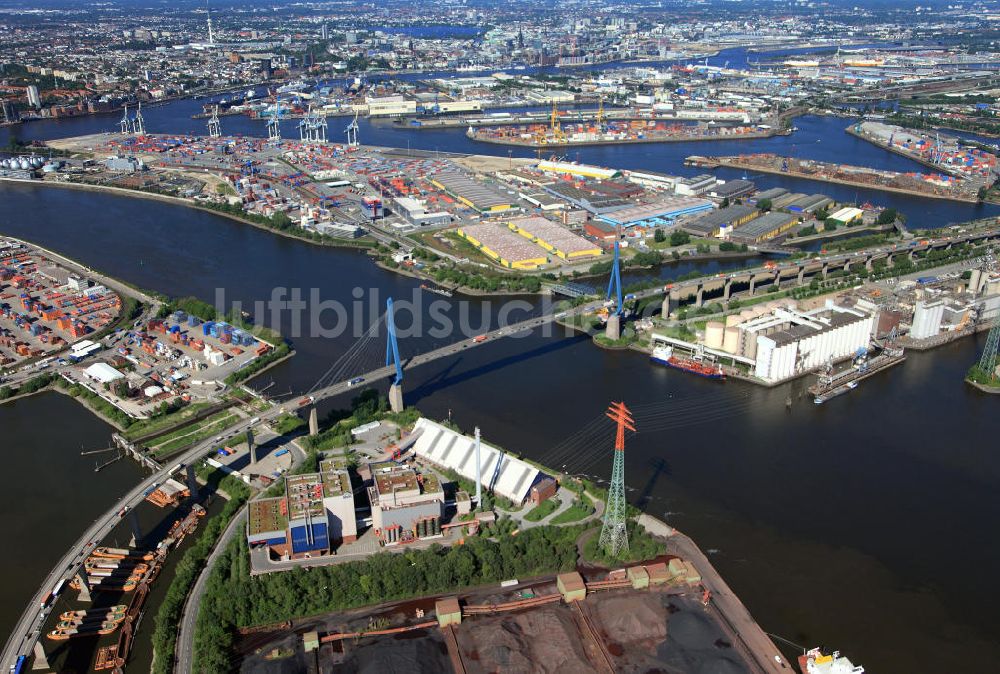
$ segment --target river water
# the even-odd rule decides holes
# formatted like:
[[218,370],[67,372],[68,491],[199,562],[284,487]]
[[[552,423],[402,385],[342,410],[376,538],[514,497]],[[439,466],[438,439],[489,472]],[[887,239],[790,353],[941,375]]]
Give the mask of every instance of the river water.
[[[819,408],[802,395],[806,380],[769,390],[734,381],[720,384],[651,366],[640,354],[599,351],[583,337],[535,334],[503,340],[406,372],[405,400],[435,418],[450,416],[467,431],[479,424],[488,440],[533,458],[601,478],[610,474],[611,427],[600,420],[610,401],[623,400],[634,410],[639,432],[627,440],[626,473],[631,500],[692,535],[766,630],[807,646],[822,644],[842,650],[871,671],[993,671],[1000,618],[989,599],[1000,596],[1000,543],[990,532],[999,515],[1000,460],[984,441],[1000,430],[994,399],[967,388],[961,378],[984,340],[971,338],[927,354],[913,353],[904,365]],[[248,303],[269,298],[274,287],[318,288],[323,299],[349,301],[356,286],[379,306],[389,294],[398,300],[419,297],[418,282],[377,269],[362,253],[313,247],[182,206],[94,193],[4,184],[0,189],[0,233],[25,237],[147,289],[214,300],[218,291]],[[79,445],[103,446],[110,429],[66,398],[48,394],[0,408],[11,475],[34,477],[12,486],[6,511],[24,530],[15,540],[31,562],[9,553],[0,562],[7,594],[0,610],[0,631],[12,624],[34,585],[88,520],[139,475],[137,468],[123,462],[96,476],[80,464]],[[797,120],[800,133],[753,144],[819,158],[843,153],[859,164],[898,166],[911,163],[843,135],[847,120],[815,117]],[[276,393],[305,391],[355,341],[349,335],[327,338],[294,336],[297,357],[261,377]],[[684,153],[739,152],[732,143],[710,150],[700,143],[696,149],[665,145],[581,150],[581,161],[680,172]],[[879,194],[871,199],[908,212],[912,224],[947,224],[995,209]],[[453,132],[403,132],[375,124],[361,132],[371,142],[465,152],[467,140]],[[187,118],[198,102],[179,102],[146,113],[153,131],[199,131],[201,123]],[[14,132],[26,138],[95,132],[111,121],[106,117],[27,125]],[[456,296],[444,313],[478,328],[500,300],[459,302]],[[446,335],[403,338],[403,357],[454,338]],[[354,365],[375,365],[384,355],[384,341],[376,340]],[[672,278],[693,268],[690,264],[662,267],[659,277]],[[526,299],[524,314],[542,310],[538,300]],[[253,130],[250,120],[230,118],[223,122]],[[812,184],[802,189],[832,193],[830,186]],[[275,326],[290,331],[290,317],[282,315]],[[427,319],[429,295],[415,313]],[[795,185],[778,176],[774,184]]]

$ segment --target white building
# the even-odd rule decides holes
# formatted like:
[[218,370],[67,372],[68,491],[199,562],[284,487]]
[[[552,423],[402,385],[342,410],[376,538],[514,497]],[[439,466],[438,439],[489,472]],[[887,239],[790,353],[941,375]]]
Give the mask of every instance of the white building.
[[746,334],[744,342],[754,342],[745,349],[747,355],[755,358],[755,375],[766,382],[778,382],[821,367],[826,363],[838,361],[851,356],[859,350],[868,348],[877,316],[863,311],[844,307],[828,302],[826,307],[808,312],[778,308],[773,313],[752,319],[738,328]]
[[37,85],[28,85],[26,88],[26,93],[29,105],[37,109],[41,107],[40,94]]
[[938,335],[941,329],[944,312],[944,302],[940,300],[931,302],[919,301],[915,303],[914,316],[909,336],[914,339],[924,339]]
[[100,362],[93,364],[84,370],[85,376],[101,384],[109,383],[119,379],[124,378],[123,374],[111,366],[105,363]]

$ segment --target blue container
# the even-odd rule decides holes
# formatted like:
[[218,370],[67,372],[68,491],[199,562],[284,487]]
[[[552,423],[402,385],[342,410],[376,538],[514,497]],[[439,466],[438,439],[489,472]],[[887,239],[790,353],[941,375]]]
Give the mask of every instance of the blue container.
[[178,325],[175,325],[171,326],[169,331],[172,333],[179,333],[180,331],[180,326]]
[[188,315],[188,327],[194,327],[198,326],[201,322],[199,318],[193,315]]
[[203,335],[207,335],[211,334],[215,324],[210,321],[203,324],[202,323]]

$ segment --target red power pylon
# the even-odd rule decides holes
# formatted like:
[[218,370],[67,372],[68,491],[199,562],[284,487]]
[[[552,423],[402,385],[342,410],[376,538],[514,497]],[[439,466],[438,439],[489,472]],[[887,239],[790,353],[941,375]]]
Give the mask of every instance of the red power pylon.
[[610,405],[606,415],[611,419],[616,422],[617,426],[615,449],[619,451],[624,450],[624,431],[627,429],[635,432],[634,421],[630,412],[623,402],[618,402]]
[[617,427],[612,476],[609,488],[602,530],[598,545],[603,548],[613,557],[617,557],[624,550],[628,550],[627,513],[624,480],[624,434],[626,429],[635,432],[634,422],[630,412],[623,402],[610,404],[606,415],[617,424]]

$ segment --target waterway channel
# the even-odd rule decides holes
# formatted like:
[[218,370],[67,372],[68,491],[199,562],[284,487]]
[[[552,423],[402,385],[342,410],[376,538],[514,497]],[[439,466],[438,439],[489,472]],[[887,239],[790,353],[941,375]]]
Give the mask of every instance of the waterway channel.
[[[984,339],[970,339],[927,354],[912,354],[903,366],[865,382],[858,390],[818,408],[804,396],[805,381],[769,390],[733,381],[721,384],[654,367],[638,354],[597,350],[584,337],[536,334],[499,341],[406,373],[406,400],[435,418],[450,416],[467,431],[479,424],[486,438],[513,451],[602,478],[610,472],[610,430],[599,419],[611,400],[623,400],[635,410],[639,433],[627,440],[626,476],[632,501],[686,531],[700,544],[765,629],[806,646],[821,644],[840,649],[873,671],[994,671],[1000,619],[989,598],[1000,596],[1000,542],[988,532],[999,517],[1000,460],[984,441],[1000,431],[994,399],[967,388],[960,380]],[[220,288],[230,300],[265,300],[275,287],[319,288],[323,299],[351,300],[354,287],[366,297],[413,298],[419,282],[378,269],[361,253],[314,247],[181,206],[104,194],[5,184],[0,189],[0,232],[35,241],[134,284],[173,295],[195,295],[212,302]],[[15,481],[3,511],[18,528],[14,551],[0,558],[0,574],[7,580],[0,625],[12,625],[33,587],[77,533],[140,473],[126,462],[96,475],[80,464],[79,445],[104,443],[111,430],[67,398],[47,394],[0,408],[0,425]],[[354,342],[349,335],[327,338],[295,336],[298,356],[261,378],[276,383],[270,393],[303,391]],[[673,145],[581,150],[581,161],[682,172],[678,157],[709,149],[698,143],[697,150]],[[847,145],[855,141],[841,132],[847,120],[815,117],[797,121],[799,135],[754,142],[755,149],[796,142],[804,157],[820,151],[832,137]],[[968,219],[992,208],[878,194],[878,201],[939,224]],[[197,101],[152,108],[147,115],[154,131],[200,131],[200,122],[188,119]],[[500,300],[447,301],[425,294],[417,313],[426,318],[431,300],[446,301],[448,315],[479,327]],[[46,137],[93,132],[110,121],[105,117],[26,125],[15,133]],[[372,125],[370,142],[398,145],[404,136],[433,150],[430,132],[401,132]],[[845,154],[858,164],[910,162],[863,144]],[[453,337],[426,335],[402,340],[403,357]],[[673,278],[693,268],[686,264],[661,268],[660,278]],[[377,363],[385,354],[378,340],[365,362]],[[540,310],[539,300],[524,297],[524,314]],[[718,153],[739,153],[733,144],[718,144]],[[284,314],[275,327],[290,331],[290,319]],[[459,141],[440,150],[468,151]],[[811,190],[833,193],[833,186],[812,185]],[[724,267],[704,262],[705,271]]]

